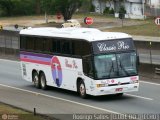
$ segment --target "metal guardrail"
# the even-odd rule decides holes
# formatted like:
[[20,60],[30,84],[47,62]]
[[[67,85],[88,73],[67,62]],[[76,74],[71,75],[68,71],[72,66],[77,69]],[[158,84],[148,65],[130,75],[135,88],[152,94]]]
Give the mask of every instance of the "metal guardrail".
[[160,75],[160,68],[155,68],[155,73],[159,75]]
[[7,28],[9,29],[4,29],[0,31],[0,56],[17,56],[15,57],[19,56],[19,30],[15,29],[11,28],[13,29],[11,29]]

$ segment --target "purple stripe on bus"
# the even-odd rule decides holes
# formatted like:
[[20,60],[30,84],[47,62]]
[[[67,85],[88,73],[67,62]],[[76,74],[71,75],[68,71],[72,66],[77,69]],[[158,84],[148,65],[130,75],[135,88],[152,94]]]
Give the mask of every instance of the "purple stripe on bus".
[[25,60],[25,58],[33,60],[39,60],[47,62],[50,62],[51,58],[47,58],[34,56],[28,55],[22,55],[21,53],[20,58],[24,58]]
[[27,55],[35,56],[39,57],[52,58],[53,56],[54,55],[49,55],[45,54],[47,55],[38,53],[27,52],[21,51],[20,54]]

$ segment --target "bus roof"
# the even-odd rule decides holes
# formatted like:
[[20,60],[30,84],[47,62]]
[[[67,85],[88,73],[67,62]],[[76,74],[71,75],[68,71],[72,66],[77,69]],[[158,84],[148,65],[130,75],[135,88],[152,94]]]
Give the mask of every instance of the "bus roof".
[[76,39],[82,39],[92,42],[92,41],[103,40],[119,39],[126,38],[131,38],[131,36],[127,34],[123,33],[115,32],[103,32],[97,29],[93,28],[72,28],[74,27],[66,28],[62,28],[46,27],[42,27],[40,28],[30,28],[24,29],[20,31],[20,35],[31,35],[40,36],[57,37],[73,38]]

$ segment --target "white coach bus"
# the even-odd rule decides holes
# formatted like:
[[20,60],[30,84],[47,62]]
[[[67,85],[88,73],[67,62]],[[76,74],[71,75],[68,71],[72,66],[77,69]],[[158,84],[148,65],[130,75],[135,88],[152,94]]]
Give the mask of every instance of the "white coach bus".
[[34,83],[35,87],[45,89],[49,86],[52,86],[69,90],[78,92],[83,99],[88,95],[98,96],[103,95],[115,94],[119,96],[123,95],[124,92],[138,91],[139,85],[139,79],[137,67],[138,63],[138,58],[135,47],[133,42],[132,37],[127,34],[123,33],[109,32],[103,32],[99,30],[91,28],[46,28],[31,28],[25,29],[20,32],[20,56],[22,72],[22,77],[26,80]]

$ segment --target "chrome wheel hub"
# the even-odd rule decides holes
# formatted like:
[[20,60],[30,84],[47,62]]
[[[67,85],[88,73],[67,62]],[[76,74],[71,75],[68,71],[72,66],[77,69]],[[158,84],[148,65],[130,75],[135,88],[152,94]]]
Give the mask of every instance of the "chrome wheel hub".
[[80,91],[81,95],[84,95],[85,93],[85,88],[84,84],[81,84],[80,87]]

